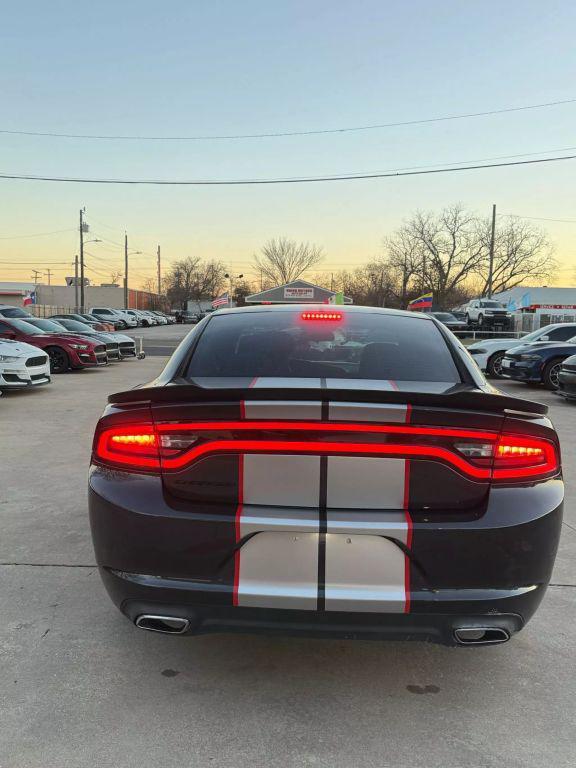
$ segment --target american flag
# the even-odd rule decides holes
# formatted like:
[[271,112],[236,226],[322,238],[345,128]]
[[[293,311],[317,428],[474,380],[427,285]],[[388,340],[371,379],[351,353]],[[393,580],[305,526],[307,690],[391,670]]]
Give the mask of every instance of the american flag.
[[229,295],[227,291],[212,301],[212,308],[216,309],[222,306],[229,304]]

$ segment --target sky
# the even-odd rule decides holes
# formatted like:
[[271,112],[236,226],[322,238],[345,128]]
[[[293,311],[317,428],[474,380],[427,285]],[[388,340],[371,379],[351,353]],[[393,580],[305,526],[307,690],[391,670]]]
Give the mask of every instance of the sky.
[[[409,0],[202,0],[65,2],[5,3],[0,30],[0,131],[160,136],[218,135],[317,130],[414,120],[515,107],[576,98],[576,4],[570,0],[451,1]],[[84,206],[94,242],[86,245],[88,276],[97,283],[122,270],[124,232],[128,232],[131,255],[133,287],[156,275],[155,252],[160,243],[164,267],[188,255],[224,260],[234,274],[253,274],[251,258],[270,237],[284,236],[322,245],[327,257],[314,274],[357,266],[382,252],[382,240],[416,210],[437,210],[457,202],[487,217],[494,202],[500,214],[576,221],[575,161],[437,175],[325,183],[264,186],[162,187],[68,184],[0,179],[0,280],[30,280],[32,269],[53,269],[52,284],[62,283],[78,250],[78,211]],[[227,179],[323,175],[474,161],[519,154],[576,154],[575,103],[528,111],[359,132],[238,140],[182,141],[105,141],[0,134],[0,173],[112,178]],[[576,224],[535,220],[552,238],[560,264],[554,283],[571,285],[576,267]]]

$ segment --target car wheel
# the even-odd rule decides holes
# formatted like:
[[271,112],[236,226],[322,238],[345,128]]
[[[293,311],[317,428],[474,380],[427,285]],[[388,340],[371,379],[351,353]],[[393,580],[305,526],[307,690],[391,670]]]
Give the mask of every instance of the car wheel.
[[543,382],[546,388],[552,390],[557,390],[559,386],[559,373],[562,366],[562,360],[553,360],[545,367],[543,375]]
[[479,314],[478,317],[478,325],[481,329],[483,325],[484,318],[482,314]]
[[68,355],[65,350],[60,347],[50,347],[46,350],[50,361],[50,369],[53,374],[63,373],[69,370],[70,366],[70,363]]
[[497,352],[492,355],[489,359],[487,365],[487,372],[491,377],[496,378],[502,378],[502,362],[505,352]]
[[465,319],[468,326],[472,325],[471,324],[471,319],[469,314],[467,312],[465,318]]

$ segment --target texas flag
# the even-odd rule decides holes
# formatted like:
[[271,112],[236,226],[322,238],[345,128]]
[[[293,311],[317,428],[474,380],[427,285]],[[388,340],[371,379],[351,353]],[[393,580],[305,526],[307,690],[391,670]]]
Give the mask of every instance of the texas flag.
[[29,291],[25,293],[23,300],[23,305],[26,306],[36,304],[36,292],[34,291]]

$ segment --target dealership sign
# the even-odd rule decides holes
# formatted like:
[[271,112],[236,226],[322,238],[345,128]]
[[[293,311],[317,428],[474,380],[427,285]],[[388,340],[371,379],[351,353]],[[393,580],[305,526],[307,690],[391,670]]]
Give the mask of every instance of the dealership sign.
[[314,299],[314,287],[290,287],[286,286],[284,289],[284,299]]

